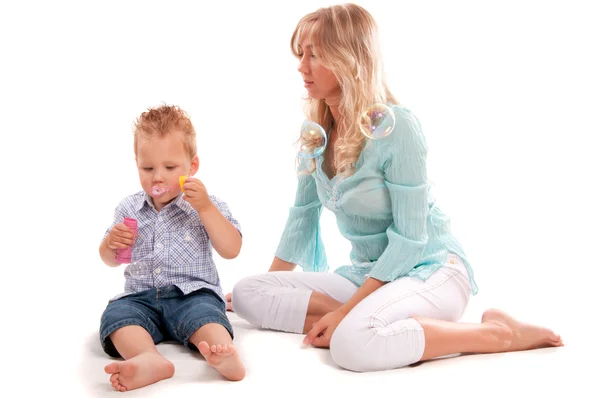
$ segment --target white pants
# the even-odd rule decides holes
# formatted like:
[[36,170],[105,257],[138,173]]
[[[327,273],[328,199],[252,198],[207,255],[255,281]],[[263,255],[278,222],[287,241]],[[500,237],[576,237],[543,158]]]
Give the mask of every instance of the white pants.
[[[422,357],[425,346],[424,332],[420,324],[410,317],[417,316],[457,322],[462,316],[471,294],[471,287],[466,269],[458,256],[450,253],[445,264],[425,281],[411,277],[403,277],[383,286],[365,298],[354,307],[336,328],[330,342],[330,351],[333,359],[340,367],[359,372],[394,369],[418,362]],[[244,278],[235,285],[232,292],[232,307],[236,314],[250,323],[263,328],[302,334],[310,298],[313,291],[321,292],[343,303],[350,299],[358,288],[342,276],[332,273],[272,272]]]

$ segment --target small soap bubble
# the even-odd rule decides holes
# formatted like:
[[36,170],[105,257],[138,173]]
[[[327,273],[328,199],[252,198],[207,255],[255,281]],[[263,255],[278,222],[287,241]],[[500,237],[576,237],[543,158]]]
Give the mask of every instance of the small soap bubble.
[[149,276],[151,271],[151,267],[148,258],[144,258],[140,259],[137,259],[131,262],[128,266],[127,271],[132,277],[136,279],[140,279]]
[[392,109],[386,105],[382,104],[375,104],[368,107],[361,115],[359,120],[359,124],[361,131],[367,138],[374,139],[380,139],[389,135],[395,127],[395,116]]
[[312,159],[321,155],[325,150],[327,142],[327,136],[324,129],[317,123],[306,120],[302,123],[300,138],[298,142],[298,157],[305,159]]
[[169,188],[157,186],[153,186],[151,190],[151,195],[154,197],[160,196],[169,190]]

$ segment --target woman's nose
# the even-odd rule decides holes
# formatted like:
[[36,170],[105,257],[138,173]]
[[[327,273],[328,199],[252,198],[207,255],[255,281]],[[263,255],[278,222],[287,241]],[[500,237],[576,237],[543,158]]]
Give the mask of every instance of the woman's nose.
[[303,75],[308,75],[310,71],[308,64],[308,63],[303,57],[299,62],[297,70]]

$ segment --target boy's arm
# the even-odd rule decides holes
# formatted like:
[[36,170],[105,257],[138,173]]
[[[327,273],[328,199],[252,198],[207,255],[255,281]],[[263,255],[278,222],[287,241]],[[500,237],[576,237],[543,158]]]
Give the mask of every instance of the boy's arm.
[[123,222],[119,222],[112,226],[112,227],[100,244],[99,251],[100,256],[103,262],[109,266],[113,267],[121,265],[115,259],[116,251],[119,249],[124,249],[129,247],[134,244],[135,237],[129,228]]
[[237,257],[241,249],[242,241],[241,235],[237,228],[221,213],[215,205],[212,203],[204,209],[198,212],[200,218],[214,248],[220,256],[226,259],[232,259]]
[[[212,245],[219,255],[226,259],[232,259],[238,256],[241,249],[242,241],[241,234],[232,221],[234,219],[230,215],[226,204],[220,202],[216,204],[212,202],[204,185],[198,178],[192,177],[187,177],[183,186],[184,194],[183,199],[189,203],[198,214],[207,232]],[[226,212],[230,219],[222,212]]]
[[109,229],[105,232],[105,236],[101,241],[99,248],[99,254],[103,262],[110,267],[120,266],[121,264],[115,260],[116,253],[118,249],[124,249],[134,244],[134,237],[129,228],[123,224],[122,220],[126,217],[127,212],[124,208],[124,202],[120,202],[115,210],[113,222]]
[[103,239],[100,245],[99,249],[99,253],[102,260],[106,265],[113,267],[121,265],[115,260],[116,250],[118,249],[111,249],[108,245],[108,240],[110,236],[108,234],[105,239]]

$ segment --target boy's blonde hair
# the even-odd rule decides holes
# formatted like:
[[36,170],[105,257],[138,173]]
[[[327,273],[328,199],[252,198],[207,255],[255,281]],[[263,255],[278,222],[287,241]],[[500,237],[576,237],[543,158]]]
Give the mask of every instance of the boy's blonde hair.
[[137,157],[137,145],[140,137],[154,137],[162,138],[176,131],[183,133],[183,141],[184,147],[191,159],[197,154],[196,137],[196,133],[192,123],[188,115],[181,109],[177,106],[162,105],[154,108],[149,108],[146,112],[142,113],[135,123],[134,132],[134,152]]
[[[333,162],[336,173],[351,174],[361,151],[364,146],[366,137],[360,132],[359,121],[362,112],[375,103],[398,104],[398,100],[392,94],[386,82],[382,62],[377,25],[373,17],[363,8],[354,4],[343,4],[320,9],[305,16],[298,23],[290,42],[292,52],[298,57],[302,54],[301,43],[307,39],[312,45],[312,51],[325,67],[331,70],[336,77],[342,92],[339,108],[342,120],[335,120],[340,138],[337,140]],[[306,114],[308,119],[320,124],[327,132],[332,125],[333,119],[330,110],[324,99],[316,100],[308,98],[306,104]]]

